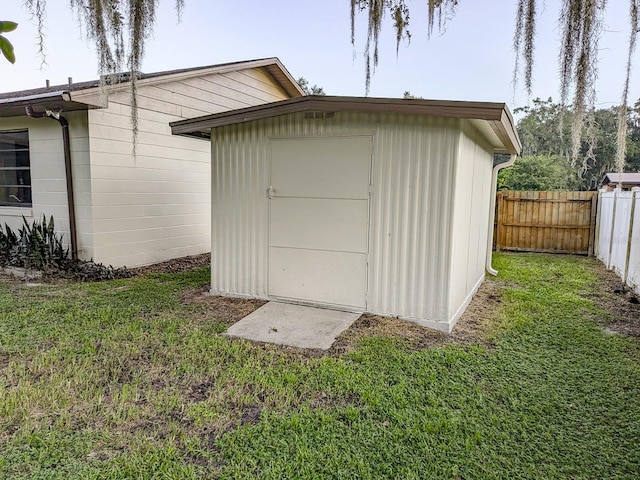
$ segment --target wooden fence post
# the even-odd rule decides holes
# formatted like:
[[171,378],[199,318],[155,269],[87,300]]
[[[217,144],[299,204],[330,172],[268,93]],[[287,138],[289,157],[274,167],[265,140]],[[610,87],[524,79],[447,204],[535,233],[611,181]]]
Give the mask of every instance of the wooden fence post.
[[499,192],[497,198],[497,202],[496,225],[496,235],[495,233],[496,241],[496,249],[495,247],[496,252],[500,252],[501,248],[501,233],[502,213],[502,209],[504,198],[503,192]]
[[588,251],[588,256],[590,257],[594,256],[597,232],[596,223],[597,225],[597,211],[599,196],[599,191],[597,195],[593,195],[591,199],[591,214],[589,234]]

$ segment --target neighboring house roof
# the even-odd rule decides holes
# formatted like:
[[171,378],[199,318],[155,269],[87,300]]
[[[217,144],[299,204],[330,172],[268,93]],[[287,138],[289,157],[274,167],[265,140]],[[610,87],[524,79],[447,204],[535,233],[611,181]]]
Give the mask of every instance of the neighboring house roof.
[[[101,79],[96,79],[85,82],[78,82],[19,91],[0,93],[0,117],[25,115],[24,107],[31,105],[46,109],[83,110],[100,107],[99,103],[89,99],[95,97],[90,94],[99,91],[101,87]],[[202,75],[227,72],[253,68],[264,68],[290,97],[298,97],[305,94],[300,87],[278,58],[273,57],[262,59],[205,66],[165,71],[146,74],[138,73],[138,86],[153,83],[163,82]],[[131,77],[129,72],[114,75],[115,83],[106,76],[105,81],[108,88],[125,85],[130,81]]]
[[351,111],[370,113],[390,113],[422,115],[467,119],[471,120],[489,139],[493,138],[495,150],[506,153],[517,154],[521,151],[521,143],[515,128],[513,117],[504,103],[429,100],[355,97],[317,96],[306,96],[277,102],[244,108],[170,123],[173,134],[200,137],[208,137],[211,128],[251,121],[287,114],[312,111],[325,113]]
[[621,183],[625,185],[629,185],[640,186],[640,173],[606,173],[601,183],[602,186],[610,184],[616,184]]

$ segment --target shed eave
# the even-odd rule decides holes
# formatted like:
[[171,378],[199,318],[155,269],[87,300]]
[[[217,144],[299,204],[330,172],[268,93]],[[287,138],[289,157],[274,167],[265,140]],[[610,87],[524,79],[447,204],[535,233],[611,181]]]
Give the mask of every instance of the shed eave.
[[514,154],[520,153],[521,146],[511,114],[504,103],[474,102],[433,100],[354,97],[306,96],[255,106],[170,123],[173,135],[197,136],[201,138],[214,128],[295,113],[311,111],[325,112],[395,113],[409,115],[421,115],[487,121],[503,145],[496,146],[496,151]]

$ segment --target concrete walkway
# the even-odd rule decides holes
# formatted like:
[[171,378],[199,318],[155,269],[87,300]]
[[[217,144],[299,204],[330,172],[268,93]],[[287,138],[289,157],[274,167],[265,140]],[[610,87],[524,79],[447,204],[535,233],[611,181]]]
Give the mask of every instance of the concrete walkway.
[[325,349],[330,348],[337,336],[349,327],[361,314],[288,304],[276,302],[269,302],[230,327],[225,334],[231,337],[237,337],[255,341],[272,343],[302,348]]

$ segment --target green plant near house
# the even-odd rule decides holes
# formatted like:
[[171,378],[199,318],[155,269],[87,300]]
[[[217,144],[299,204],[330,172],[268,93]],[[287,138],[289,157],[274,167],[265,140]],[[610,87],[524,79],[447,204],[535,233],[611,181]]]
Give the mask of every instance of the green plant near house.
[[45,214],[41,221],[35,220],[30,224],[23,215],[23,224],[17,232],[13,231],[6,223],[4,229],[0,226],[0,264],[47,271],[62,268],[69,258],[69,250],[65,249],[62,240],[62,235],[56,233],[53,216],[47,221]]
[[64,266],[69,257],[69,250],[64,248],[62,241],[62,235],[56,234],[53,216],[51,216],[48,223],[44,213],[41,222],[35,221],[30,225],[23,216],[23,225],[19,231],[19,240],[17,252],[17,257],[22,266],[26,268],[42,270],[58,269]]
[[10,21],[0,21],[0,46],[0,51],[6,59],[8,61],[13,64],[15,61],[15,55],[13,46],[9,40],[3,35],[1,33],[5,33],[10,32],[16,29],[18,25],[17,23]]
[[23,217],[23,226],[15,232],[6,223],[4,229],[0,224],[0,266],[10,266],[38,270],[50,275],[84,281],[100,281],[118,278],[127,278],[133,275],[127,268],[115,268],[95,262],[70,258],[69,249],[64,247],[63,240],[63,235],[55,232],[55,224],[52,216],[48,220],[44,214],[41,221],[35,220],[31,224]]
[[13,249],[18,243],[18,238],[15,232],[6,224],[4,231],[0,225],[0,265],[5,265],[9,263],[7,260],[11,257],[11,253]]

